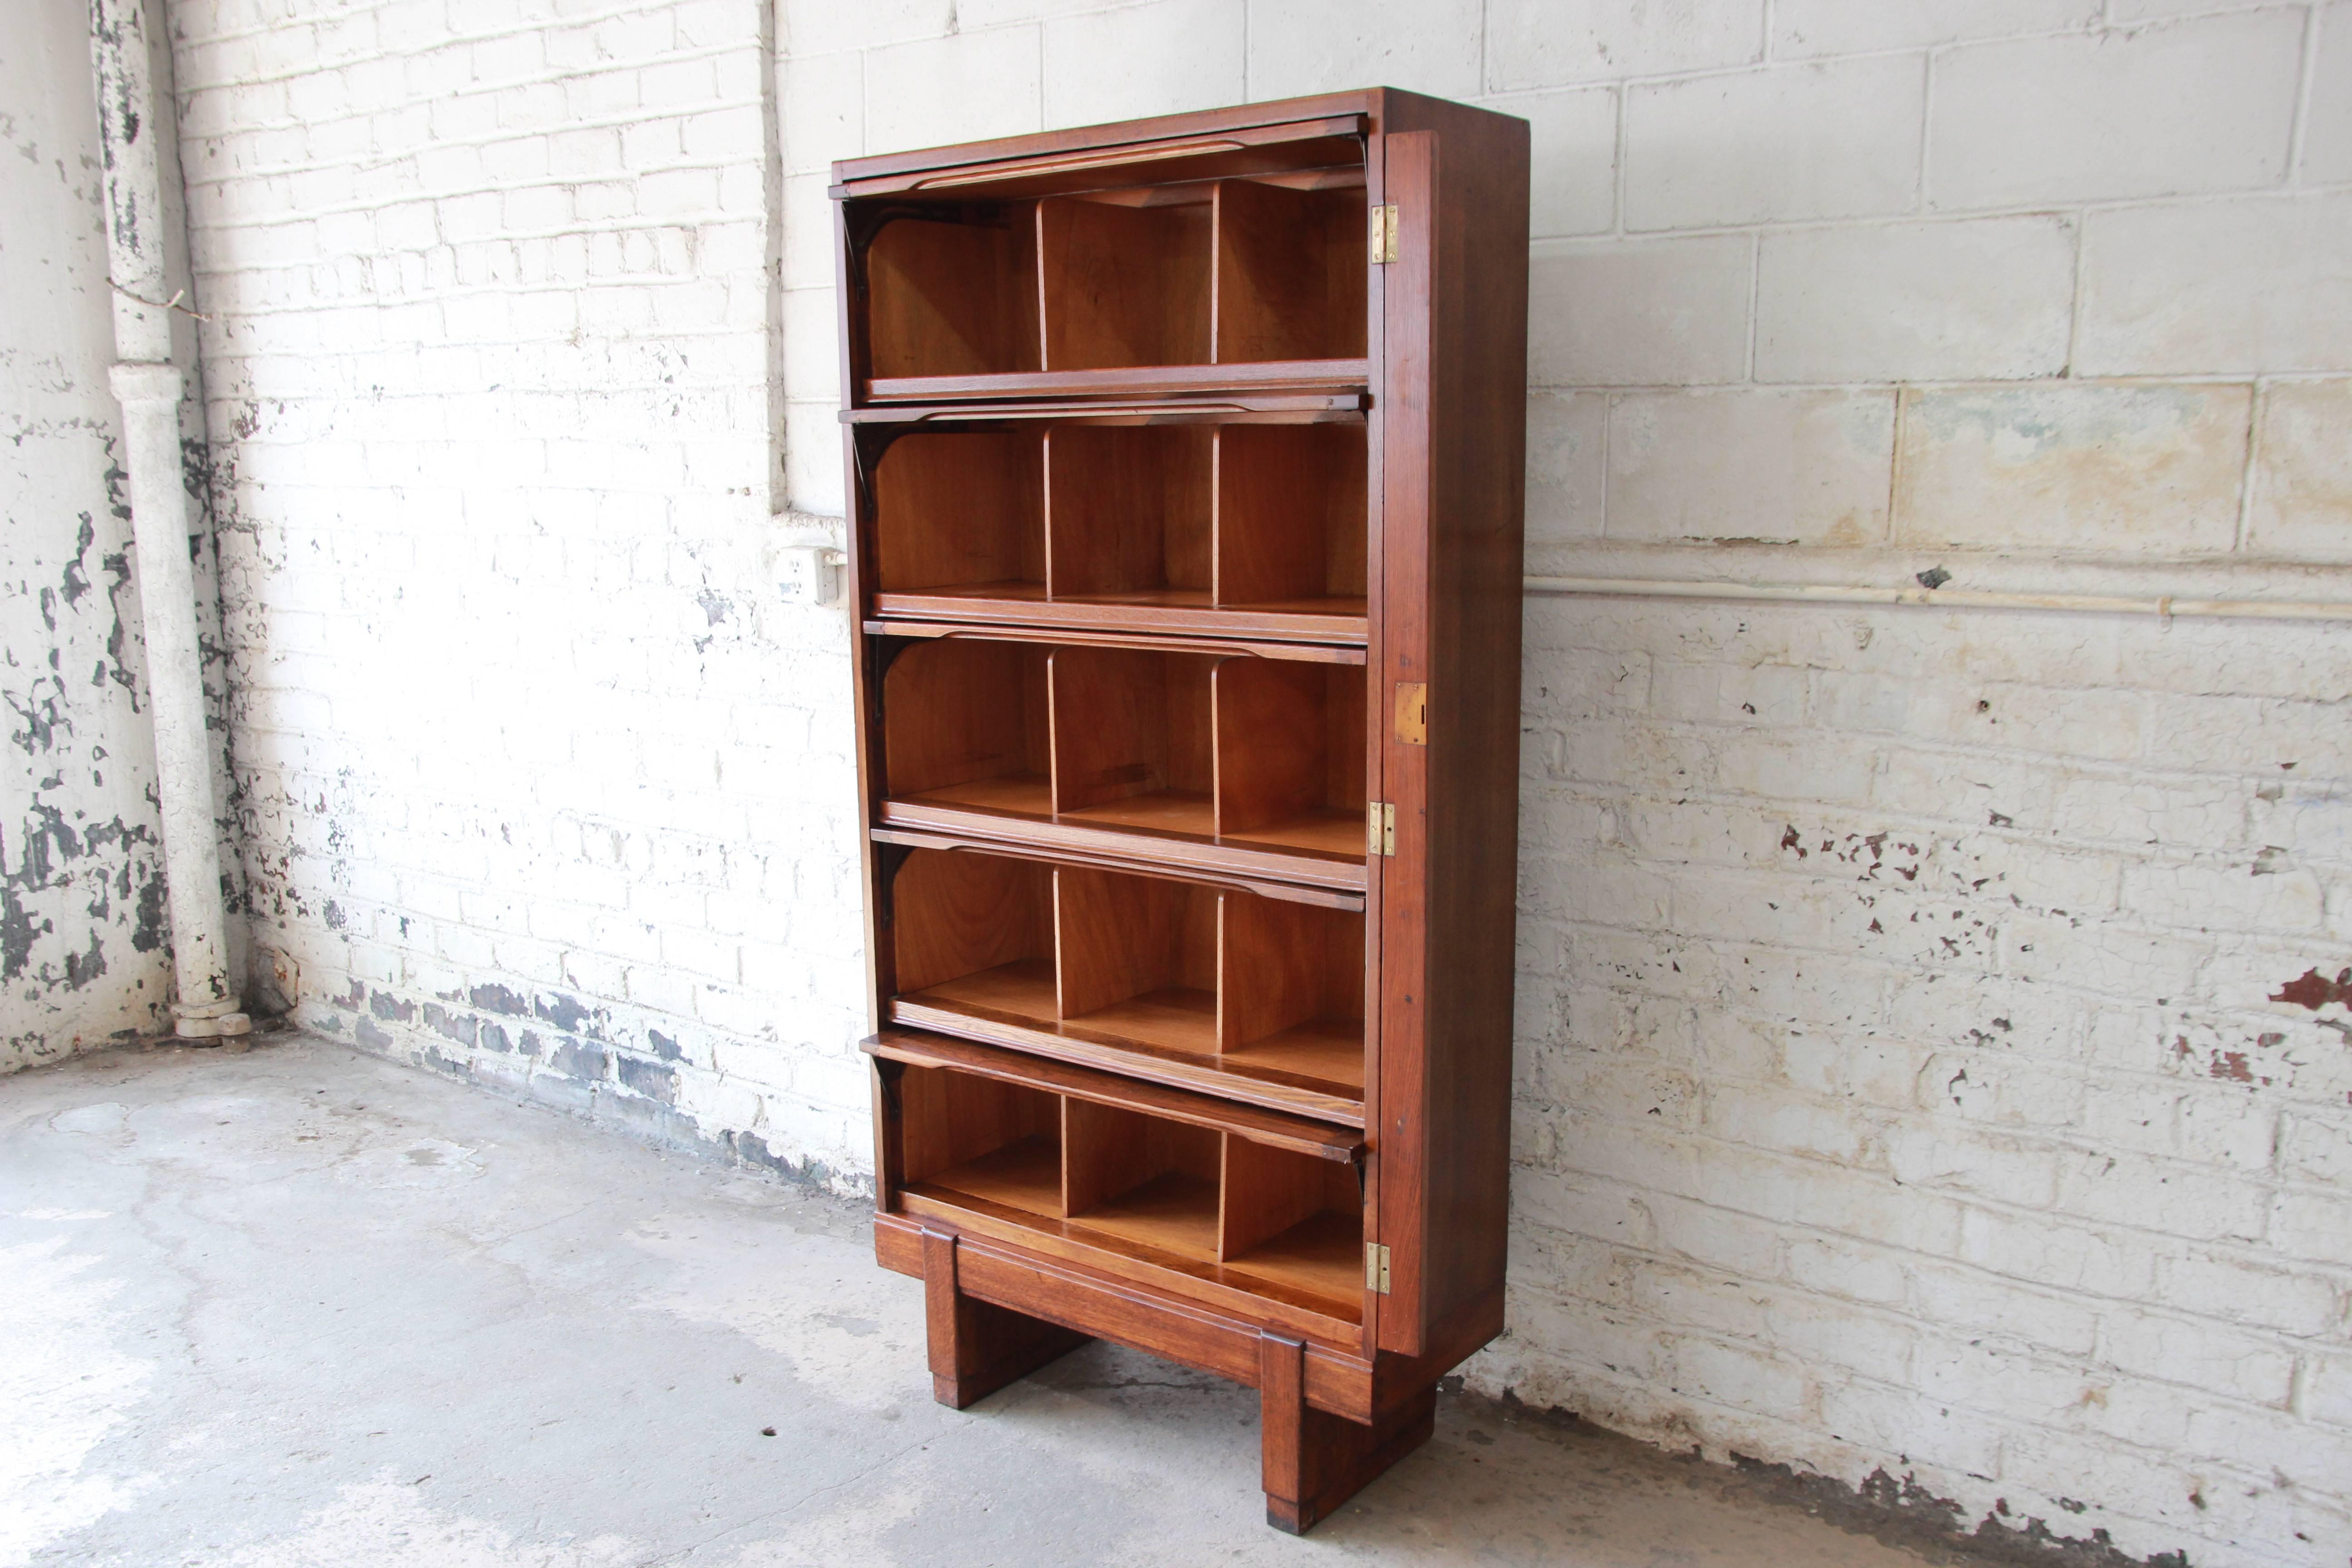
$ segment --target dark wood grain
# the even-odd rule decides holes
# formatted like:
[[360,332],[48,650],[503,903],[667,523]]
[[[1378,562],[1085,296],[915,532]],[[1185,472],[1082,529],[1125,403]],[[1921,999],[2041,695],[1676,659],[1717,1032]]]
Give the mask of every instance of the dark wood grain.
[[936,1401],[960,1411],[1087,1342],[1088,1335],[966,1295],[959,1287],[959,1239],[952,1232],[935,1228],[923,1232],[928,1352]]
[[1210,289],[1212,249],[1212,207],[1206,202],[1164,206],[1133,206],[1084,198],[1055,197],[1037,204],[1037,244],[1045,344],[1044,369],[1055,372],[1208,363],[1211,357]]
[[1412,1355],[1424,1349],[1426,1329],[1500,1285],[1507,1250],[1524,467],[1528,139],[1525,122],[1409,95],[1393,95],[1385,175],[1401,216],[1401,260],[1387,268],[1388,395],[1385,495],[1389,580],[1378,614],[1405,634],[1389,640],[1381,668],[1385,696],[1401,680],[1428,685],[1427,744],[1404,744],[1383,724],[1383,770],[1399,814],[1399,855],[1382,868],[1391,889],[1402,879],[1420,897],[1389,901],[1382,933],[1381,1203],[1412,1218],[1394,1231],[1391,1308],[1381,1315],[1381,1346]]
[[866,336],[871,375],[886,378],[1015,374],[1041,369],[1036,325],[1034,227],[1029,208],[1017,206],[990,212],[982,221],[950,222],[906,216],[886,224],[876,233],[864,256],[869,300]]
[[1158,605],[1205,605],[1211,603],[1212,427],[1194,426],[1102,426],[1075,424],[1053,427],[1046,436],[1047,585],[1053,600],[1134,598],[1138,603]]

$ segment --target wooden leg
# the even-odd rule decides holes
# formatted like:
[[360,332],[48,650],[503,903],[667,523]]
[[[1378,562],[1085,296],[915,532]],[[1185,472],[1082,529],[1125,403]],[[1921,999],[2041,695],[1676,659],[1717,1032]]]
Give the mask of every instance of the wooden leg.
[[1088,1335],[962,1294],[957,1282],[957,1236],[926,1228],[923,1238],[929,1356],[936,1401],[961,1410],[1089,1342]]
[[1267,1523],[1292,1534],[1302,1534],[1430,1436],[1433,1428],[1434,1385],[1423,1388],[1365,1426],[1310,1406],[1304,1396],[1305,1346],[1298,1342],[1266,1334],[1260,1339],[1263,1460]]

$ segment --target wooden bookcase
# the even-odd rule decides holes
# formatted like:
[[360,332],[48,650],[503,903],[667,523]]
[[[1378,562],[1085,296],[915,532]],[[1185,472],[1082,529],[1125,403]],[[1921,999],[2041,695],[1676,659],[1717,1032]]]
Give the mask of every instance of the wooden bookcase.
[[935,1394],[960,1408],[1098,1335],[1259,1387],[1268,1521],[1302,1531],[1430,1435],[1436,1380],[1502,1329],[1512,1015],[1528,139],[1521,121],[1385,89],[846,162],[835,166],[860,766],[876,1075],[879,1261],[925,1281]]

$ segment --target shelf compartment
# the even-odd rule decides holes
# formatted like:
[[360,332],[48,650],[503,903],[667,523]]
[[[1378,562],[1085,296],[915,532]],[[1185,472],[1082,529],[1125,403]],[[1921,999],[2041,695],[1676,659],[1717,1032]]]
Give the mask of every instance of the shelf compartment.
[[898,993],[929,1006],[971,1016],[1051,1028],[1058,1018],[1053,870],[1043,865],[1005,857],[922,849],[909,852],[888,887],[892,949]]
[[1367,630],[1367,434],[1360,419],[1308,422],[1142,413],[1022,422],[1002,416],[986,428],[916,428],[871,441],[866,502],[875,610],[894,616],[948,616],[999,623],[1231,635],[1236,628],[1295,640],[1361,641]]
[[1042,1216],[1059,1217],[1066,1213],[1063,1185],[1062,1100],[1052,1093],[993,1079],[933,1068],[909,1067],[900,1078],[897,1090],[901,1107],[903,1181],[909,1186],[951,1200],[966,1197]]
[[1369,206],[1364,188],[1306,189],[1252,180],[1225,180],[1214,186],[1214,359],[1221,363],[1354,358],[1366,353]]
[[1044,345],[1044,370],[1056,372],[1208,363],[1212,357],[1211,311],[1213,202],[1201,186],[1180,185],[1049,198],[1037,203],[1036,246]]
[[1034,204],[1016,202],[988,205],[951,205],[885,219],[863,248],[868,375],[877,380],[1034,373],[1044,368],[1040,361]]
[[1218,429],[1215,454],[1214,598],[1219,607],[1234,611],[1361,617],[1367,615],[1368,510],[1366,432],[1361,426],[1236,424]]
[[1365,1080],[1366,922],[1363,913],[1243,893],[1228,893],[1223,900],[1219,942],[1218,1044],[1221,1063],[1231,1071],[1275,1077],[1362,1095]]
[[1052,747],[1048,711],[1047,649],[1030,643],[940,638],[907,647],[884,675],[882,706],[886,792],[896,800],[1043,817],[1053,815]]
[[951,613],[969,600],[1042,601],[1046,592],[1043,463],[1035,433],[1019,430],[919,430],[900,435],[881,452],[871,482],[875,588],[911,613]]
[[1010,1045],[1252,1102],[1360,1123],[1365,1079],[1365,920],[1360,910],[1229,887],[915,843],[883,870],[895,978],[884,1009],[890,1021]]
[[1065,1173],[1069,1217],[1077,1227],[1106,1233],[1130,1243],[1200,1261],[1219,1259],[1220,1164],[1225,1135],[1207,1128],[1178,1122],[1122,1108],[1078,1100],[1064,1101]]
[[[1000,631],[905,643],[880,681],[884,823],[976,832],[1096,853],[1154,854],[1202,872],[1221,868],[1337,887],[1360,887],[1365,841],[1366,671],[1320,650],[1278,648],[1280,657],[1182,651],[1161,645],[1034,644]],[[1257,862],[1265,856],[1313,858],[1314,868]],[[1150,852],[1120,836],[1141,836],[1160,847]]]
[[1053,1064],[1026,1068],[1009,1054],[916,1036],[887,1035],[866,1044],[879,1058],[907,1065],[884,1082],[897,1121],[896,1207],[1029,1244],[1118,1274],[1212,1300],[1262,1307],[1307,1331],[1344,1341],[1362,1321],[1361,1191],[1355,1169],[1361,1136],[1306,1140],[1312,1125],[1259,1114],[1265,1129],[1164,1089],[1162,1104],[1142,1103],[1114,1078],[1064,1067],[1062,1081],[1036,1081]]
[[1226,894],[1202,885],[1067,867],[1054,871],[1055,915],[1061,1020],[1069,1026],[1160,1050],[1213,1058],[1219,1050],[1221,909]]
[[1050,662],[1053,801],[1056,817],[1131,829],[1205,837],[1214,835],[1214,763],[1211,730],[1211,682],[1219,660],[1207,655],[1068,647],[1055,648]]
[[1362,1204],[1353,1169],[1228,1137],[1223,1147],[1219,1255],[1232,1271],[1260,1278],[1303,1293],[1341,1300],[1363,1287]]
[[1220,837],[1328,854],[1362,854],[1365,837],[1366,683],[1360,671],[1285,660],[1249,658],[1225,660],[1215,668],[1213,694],[1217,832]]
[[1095,426],[1070,423],[1050,428],[1045,441],[1048,591],[1054,601],[1204,609],[1213,604],[1213,489],[1216,430],[1202,426]]

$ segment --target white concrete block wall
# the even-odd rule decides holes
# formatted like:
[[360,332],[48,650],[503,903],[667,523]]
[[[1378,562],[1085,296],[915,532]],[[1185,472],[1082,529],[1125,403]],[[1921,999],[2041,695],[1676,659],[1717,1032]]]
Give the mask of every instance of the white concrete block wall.
[[772,562],[782,496],[772,370],[775,142],[772,18],[756,0],[468,5],[189,0],[173,5],[183,133],[215,434],[226,450],[226,589],[245,844],[257,942],[293,960],[300,1018],[364,1047],[854,1187],[869,1166],[845,643],[838,614],[786,603]]
[[[1529,570],[1900,581],[1933,563],[1972,584],[2164,593],[2188,582],[2342,600],[2352,553],[2352,5],[2076,0],[1150,0],[635,2],[176,0],[181,106],[224,519],[240,807],[257,940],[295,963],[304,1018],[372,1047],[854,1184],[867,1166],[846,669],[839,619],[782,601],[767,547],[842,510],[826,167],[835,157],[1387,80],[1523,113],[1535,130]],[[1535,597],[1528,620],[1512,1331],[1475,1377],[1658,1440],[1815,1471],[1994,1533],[2106,1541],[2127,1560],[2338,1563],[2352,1542],[2352,626]]]
[[[2352,1545],[2352,626],[1534,596],[1526,663],[1516,1211],[1510,1336],[1473,1366],[1477,1381],[1671,1444],[1816,1471],[1987,1535],[2106,1542],[2122,1561],[2342,1564]],[[2352,598],[2352,5],[2172,0],[1391,0],[841,5],[782,0],[789,493],[804,511],[841,510],[824,168],[834,158],[1182,108],[1387,82],[1483,102],[1530,120],[1535,142],[1529,570],[1900,584],[1938,563],[1967,585]]]

